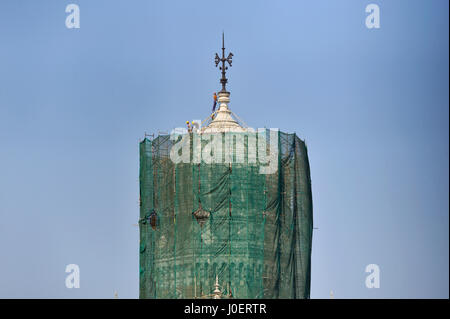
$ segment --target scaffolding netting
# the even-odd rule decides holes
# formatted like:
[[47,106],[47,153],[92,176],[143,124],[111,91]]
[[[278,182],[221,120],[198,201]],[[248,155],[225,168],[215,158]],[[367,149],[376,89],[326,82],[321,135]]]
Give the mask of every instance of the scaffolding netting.
[[[313,221],[310,172],[306,145],[297,135],[278,132],[274,135],[265,130],[262,134],[224,132],[211,134],[184,133],[176,136],[161,135],[153,139],[144,138],[140,145],[140,298],[210,298],[218,296],[217,283],[221,298],[310,298],[311,252]],[[211,147],[213,138],[220,142],[218,147]],[[271,165],[273,169],[262,173],[262,169]],[[173,151],[174,147],[183,143],[184,147]],[[212,161],[208,155],[215,155]],[[179,159],[174,161],[173,154]]]

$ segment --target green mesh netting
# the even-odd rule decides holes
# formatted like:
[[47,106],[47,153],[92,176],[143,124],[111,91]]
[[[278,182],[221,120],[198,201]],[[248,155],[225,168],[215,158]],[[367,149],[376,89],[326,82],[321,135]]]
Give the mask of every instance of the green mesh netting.
[[248,148],[249,140],[246,133],[215,133],[216,137],[225,141],[227,134],[232,134],[232,142],[222,146],[222,160],[231,154],[245,154],[240,160],[234,155],[229,162],[209,163],[195,160],[195,133],[190,133],[188,162],[174,163],[170,156],[171,148],[178,140],[171,140],[169,135],[159,136],[153,140],[144,139],[140,145],[140,298],[210,298],[216,295],[216,280],[219,285],[220,298],[309,298],[310,292],[311,249],[313,223],[310,173],[306,144],[295,135],[278,132],[277,170],[271,174],[260,174],[262,152],[257,153],[255,162]]

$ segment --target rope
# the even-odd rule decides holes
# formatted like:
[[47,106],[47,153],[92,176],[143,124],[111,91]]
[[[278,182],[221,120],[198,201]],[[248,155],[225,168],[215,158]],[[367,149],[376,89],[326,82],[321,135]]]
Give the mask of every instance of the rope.
[[239,117],[233,112],[230,110],[231,114],[238,119],[239,123],[240,121],[242,125],[243,123],[243,127],[248,128],[248,125]]

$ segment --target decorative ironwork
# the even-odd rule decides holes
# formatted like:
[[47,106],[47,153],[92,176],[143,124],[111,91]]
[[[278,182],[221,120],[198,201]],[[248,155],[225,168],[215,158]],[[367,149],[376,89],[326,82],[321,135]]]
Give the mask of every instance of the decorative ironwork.
[[222,76],[220,80],[220,82],[222,85],[222,90],[219,92],[227,92],[226,89],[226,85],[228,81],[226,77],[226,70],[229,68],[226,66],[226,62],[228,63],[231,68],[232,64],[232,61],[233,53],[230,52],[226,58],[225,57],[224,36],[224,32],[222,35],[222,59],[216,52],[215,57],[215,64],[216,68],[221,62],[223,64],[218,68],[221,70]]
[[200,202],[199,207],[193,214],[201,228],[205,224],[208,219],[211,213],[203,209],[201,204]]

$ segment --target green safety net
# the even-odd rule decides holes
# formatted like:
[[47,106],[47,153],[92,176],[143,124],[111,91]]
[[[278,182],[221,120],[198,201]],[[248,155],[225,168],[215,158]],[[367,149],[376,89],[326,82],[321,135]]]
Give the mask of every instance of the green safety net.
[[[161,135],[152,140],[144,139],[140,144],[140,298],[310,298],[311,252],[313,223],[310,172],[306,144],[295,135],[277,132],[276,171],[269,174],[261,174],[260,167],[266,165],[259,160],[264,155],[258,150],[254,162],[249,145],[251,140],[246,133],[215,133],[215,138],[224,140],[231,134],[231,142],[221,145],[221,159],[230,159],[211,163],[196,160],[195,152],[199,147],[195,142],[195,133],[186,133],[189,137],[188,148],[189,152],[188,161],[174,162],[170,155],[171,149],[183,136],[173,139],[168,135]],[[266,155],[270,153],[269,134],[255,139],[266,139]],[[200,141],[201,149],[209,141]],[[238,154],[245,154],[240,158]]]

